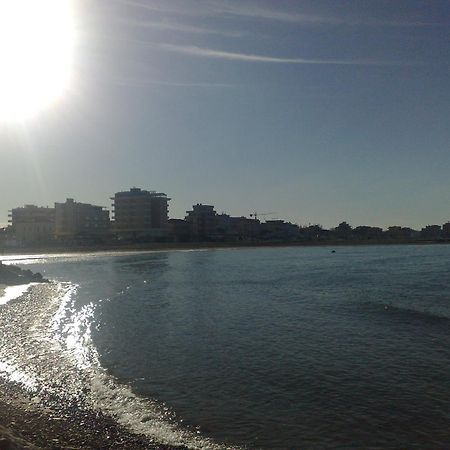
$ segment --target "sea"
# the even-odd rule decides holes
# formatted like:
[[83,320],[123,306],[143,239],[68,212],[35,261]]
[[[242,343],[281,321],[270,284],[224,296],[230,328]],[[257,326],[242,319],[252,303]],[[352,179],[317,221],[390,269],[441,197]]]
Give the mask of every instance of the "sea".
[[133,432],[145,434],[156,442],[195,449],[441,449],[450,447],[450,245],[373,246],[242,248],[123,253],[5,256],[2,261],[37,271],[53,281],[50,285],[21,286],[15,293],[8,289],[0,301],[0,377],[21,384],[39,401],[54,399],[74,405],[83,404],[107,414]]

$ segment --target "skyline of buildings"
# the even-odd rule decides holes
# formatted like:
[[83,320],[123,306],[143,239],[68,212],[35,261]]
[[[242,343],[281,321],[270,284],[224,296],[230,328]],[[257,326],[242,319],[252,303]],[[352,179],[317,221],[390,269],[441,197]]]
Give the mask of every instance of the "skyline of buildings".
[[72,198],[67,198],[65,202],[55,202],[54,207],[45,207],[27,204],[13,209],[8,213],[9,219],[8,227],[0,228],[0,242],[9,246],[25,247],[40,244],[62,243],[74,245],[92,243],[135,242],[224,242],[247,241],[273,241],[288,242],[319,240],[376,240],[391,239],[403,241],[418,239],[426,239],[433,240],[450,238],[450,222],[439,225],[427,225],[420,230],[399,226],[390,226],[384,229],[367,225],[352,227],[345,221],[328,230],[317,224],[302,226],[279,219],[267,219],[263,222],[257,218],[257,211],[245,216],[234,217],[223,212],[217,213],[214,206],[200,203],[194,204],[191,210],[187,210],[184,218],[169,218],[169,197],[165,193],[133,187],[126,191],[118,191],[110,198],[112,202],[111,209],[104,207],[76,201]]
[[[46,206],[70,198],[108,207],[110,194],[134,185],[146,186],[148,181],[173,197],[170,217],[182,217],[185,210],[198,200],[244,216],[252,209],[264,211],[274,205],[280,216],[297,223],[320,223],[328,228],[344,220],[385,227],[394,224],[416,228],[447,221],[450,198],[450,163],[448,118],[450,113],[448,65],[448,11],[441,1],[431,2],[426,9],[421,1],[369,2],[351,0],[336,7],[334,1],[310,2],[272,2],[264,0],[251,16],[245,3],[233,1],[233,14],[217,11],[204,12],[197,1],[185,0],[169,5],[160,1],[161,11],[153,11],[134,2],[118,9],[98,7],[97,2],[84,2],[87,10],[79,18],[83,37],[74,67],[73,86],[62,100],[24,125],[4,126],[1,133],[2,177],[0,184],[0,226],[7,224],[6,212],[23,202]],[[138,26],[145,21],[181,27]],[[112,29],[116,35],[114,39],[103,39]]]

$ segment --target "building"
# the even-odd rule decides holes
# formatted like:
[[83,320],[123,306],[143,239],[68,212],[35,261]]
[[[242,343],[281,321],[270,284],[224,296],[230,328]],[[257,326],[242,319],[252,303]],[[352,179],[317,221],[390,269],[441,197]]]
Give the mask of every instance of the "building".
[[261,232],[261,222],[257,218],[237,217],[232,217],[231,221],[235,234],[239,240],[250,240],[259,239]]
[[76,202],[70,198],[64,203],[55,203],[55,237],[60,240],[102,240],[108,238],[110,234],[110,225],[109,212],[104,207],[83,203]]
[[113,198],[113,213],[114,221],[113,226],[114,232],[120,239],[129,240],[157,240],[166,238],[168,234],[168,203],[170,200],[166,194],[153,191],[148,191],[137,188],[131,188],[129,191],[117,192]]
[[226,214],[217,215],[217,227],[218,231],[222,236],[224,241],[245,241],[258,239],[261,231],[260,227],[261,223],[258,219],[249,218],[241,216],[242,217],[232,217]]
[[186,242],[190,241],[191,237],[190,232],[190,227],[188,223],[182,219],[168,219],[168,233],[170,241],[179,242]]
[[282,241],[297,241],[300,237],[300,229],[298,225],[287,222],[283,220],[276,220],[268,220],[261,224],[261,236],[263,240]]
[[220,239],[220,234],[218,230],[218,219],[216,211],[214,210],[214,206],[210,205],[196,204],[191,211],[187,211],[186,214],[185,220],[189,225],[190,235],[194,241],[214,241]]
[[443,237],[448,238],[450,238],[450,222],[448,222],[442,225],[442,233]]
[[12,209],[9,213],[9,223],[17,245],[25,245],[42,244],[47,243],[53,239],[55,230],[55,209],[47,207],[40,207],[33,205],[25,205],[25,206]]
[[427,225],[426,227],[422,228],[420,234],[422,238],[427,239],[438,239],[442,237],[442,229],[440,225]]
[[389,226],[386,232],[384,233],[387,238],[398,240],[408,240],[417,238],[419,236],[419,232],[408,227],[394,226]]

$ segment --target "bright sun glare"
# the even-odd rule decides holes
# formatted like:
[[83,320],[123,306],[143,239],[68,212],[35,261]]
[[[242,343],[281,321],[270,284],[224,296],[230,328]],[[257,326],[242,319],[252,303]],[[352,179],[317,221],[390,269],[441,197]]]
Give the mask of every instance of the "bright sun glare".
[[0,0],[0,121],[20,121],[33,116],[63,94],[68,85],[71,71],[74,42],[73,0]]

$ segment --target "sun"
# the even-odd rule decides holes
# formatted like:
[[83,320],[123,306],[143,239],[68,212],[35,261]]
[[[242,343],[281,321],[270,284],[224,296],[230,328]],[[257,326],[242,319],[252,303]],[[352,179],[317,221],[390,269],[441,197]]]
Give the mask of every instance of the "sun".
[[72,67],[75,35],[74,28],[73,0],[0,0],[0,121],[17,121],[26,120],[45,108],[63,94],[69,85]]

